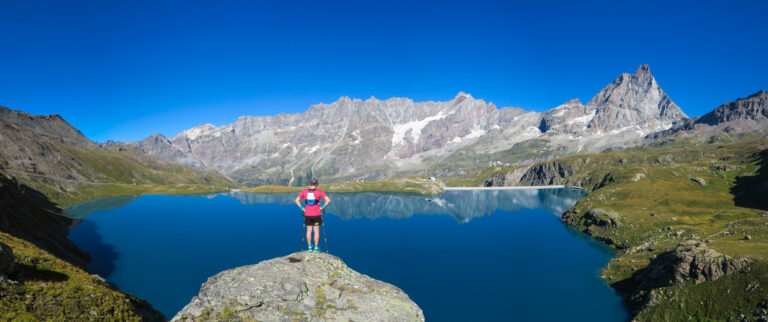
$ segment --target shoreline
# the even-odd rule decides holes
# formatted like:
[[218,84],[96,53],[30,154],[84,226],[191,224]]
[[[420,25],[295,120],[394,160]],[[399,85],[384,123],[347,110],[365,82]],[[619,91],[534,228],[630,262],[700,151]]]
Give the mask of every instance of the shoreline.
[[445,191],[454,190],[511,190],[532,189],[549,189],[572,188],[576,187],[568,187],[564,185],[549,185],[547,186],[508,186],[486,187],[445,187],[444,189]]

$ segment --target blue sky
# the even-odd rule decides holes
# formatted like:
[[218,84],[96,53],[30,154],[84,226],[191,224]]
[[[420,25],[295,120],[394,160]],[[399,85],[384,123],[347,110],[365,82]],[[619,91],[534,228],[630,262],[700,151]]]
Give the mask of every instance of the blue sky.
[[304,112],[311,104],[333,102],[341,96],[368,98],[408,97],[417,100],[448,100],[461,90],[496,104],[542,111],[576,97],[585,102],[622,72],[633,72],[641,63],[649,63],[654,76],[671,98],[691,117],[704,114],[720,104],[768,88],[768,24],[764,18],[768,1],[527,1],[523,2],[445,1],[437,2],[415,1],[274,1],[0,1],[0,105],[36,114],[59,114],[93,140],[137,140],[158,132],[169,136],[202,123],[218,125],[234,122],[238,116]]

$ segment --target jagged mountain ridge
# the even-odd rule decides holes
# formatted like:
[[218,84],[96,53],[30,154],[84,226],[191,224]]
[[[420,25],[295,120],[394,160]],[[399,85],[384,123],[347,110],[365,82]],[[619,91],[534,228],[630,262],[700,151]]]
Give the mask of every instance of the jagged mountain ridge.
[[739,134],[756,131],[764,131],[768,130],[768,92],[761,90],[745,98],[738,98],[737,100],[725,103],[719,106],[712,111],[699,117],[690,118],[667,130],[658,132],[648,136],[652,140],[660,140],[677,136],[686,137],[695,136],[703,139],[707,139],[712,136],[722,133],[731,134]]
[[304,113],[254,117],[242,116],[234,123],[217,127],[207,123],[182,132],[170,139],[158,134],[133,144],[149,154],[158,158],[204,168],[215,168],[242,183],[251,185],[268,184],[302,185],[307,178],[314,176],[329,180],[377,179],[405,173],[424,173],[437,162],[449,160],[458,150],[483,155],[507,151],[532,140],[547,142],[548,150],[560,155],[582,152],[595,152],[607,148],[639,144],[645,135],[668,128],[686,116],[663,91],[650,73],[648,65],[642,65],[632,74],[622,74],[607,86],[585,105],[576,99],[542,113],[507,107],[499,109],[493,104],[461,92],[452,100],[441,102],[417,102],[404,98],[381,100],[372,97],[365,101],[343,97],[334,103],[313,105]]

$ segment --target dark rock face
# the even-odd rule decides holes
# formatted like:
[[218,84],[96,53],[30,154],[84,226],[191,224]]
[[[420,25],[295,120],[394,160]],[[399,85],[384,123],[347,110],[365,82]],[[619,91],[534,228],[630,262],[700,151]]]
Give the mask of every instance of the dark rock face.
[[578,170],[578,168],[565,164],[559,161],[555,161],[549,162],[540,163],[529,168],[525,174],[520,178],[520,185],[531,185],[535,186],[542,185],[554,185],[565,184],[567,178],[575,174]]
[[514,186],[518,185],[523,175],[528,171],[528,167],[521,167],[509,172],[503,173],[496,173],[492,174],[489,178],[484,181],[483,186],[488,187]]
[[14,179],[10,179],[0,172],[0,230],[28,241],[62,259],[84,269],[91,256],[81,250],[67,238],[69,228],[73,220],[63,215],[60,209],[41,193],[25,185],[21,184]]
[[686,281],[691,281],[696,284],[716,280],[745,268],[749,263],[749,259],[735,259],[708,248],[705,243],[695,240],[689,240],[680,244],[673,250],[661,254],[654,258],[646,268],[638,271],[629,278],[614,284],[615,288],[625,296],[625,300],[633,314],[636,314],[649,305],[651,305],[651,290],[662,287],[680,285]]
[[353,321],[424,321],[423,311],[403,291],[393,285],[370,278],[349,268],[337,257],[324,253],[300,252],[250,265],[224,271],[210,278],[202,286],[199,293],[171,321],[191,320],[196,321],[211,320],[217,317],[264,321],[316,320]]
[[13,271],[15,263],[15,257],[10,247],[0,242],[0,274],[7,274]]

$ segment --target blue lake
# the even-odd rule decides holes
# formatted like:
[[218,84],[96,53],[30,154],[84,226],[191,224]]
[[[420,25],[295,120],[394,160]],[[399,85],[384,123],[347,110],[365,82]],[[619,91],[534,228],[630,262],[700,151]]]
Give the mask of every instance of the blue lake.
[[[371,193],[329,194],[333,200],[325,217],[328,249],[354,270],[400,287],[422,308],[428,321],[512,320],[517,321],[623,321],[628,317],[619,297],[598,275],[612,256],[610,249],[563,225],[558,216],[584,195],[582,191],[568,189],[448,191],[438,196]],[[179,196],[151,195],[96,199],[67,208],[67,214],[83,220],[70,231],[69,238],[94,257],[88,268],[115,284],[124,291],[147,300],[170,319],[197,294],[202,283],[220,271],[289,254],[304,249],[302,219],[293,201],[295,194],[269,195],[231,192],[204,196]]]

